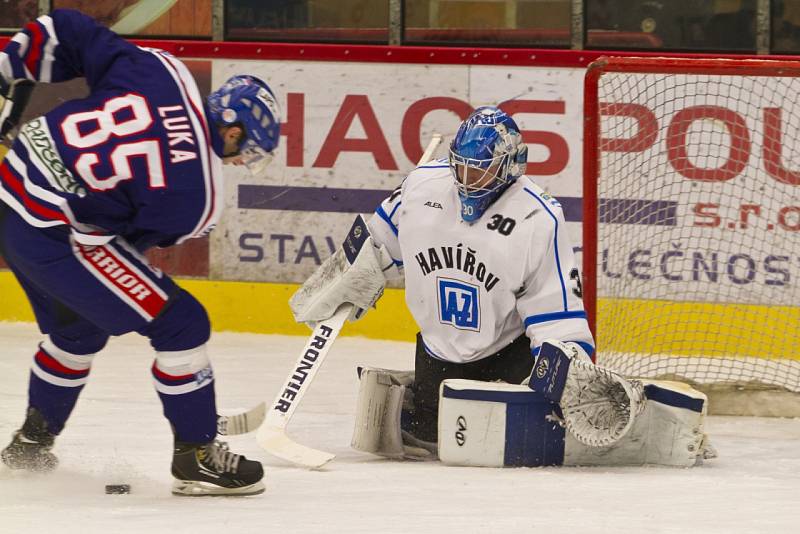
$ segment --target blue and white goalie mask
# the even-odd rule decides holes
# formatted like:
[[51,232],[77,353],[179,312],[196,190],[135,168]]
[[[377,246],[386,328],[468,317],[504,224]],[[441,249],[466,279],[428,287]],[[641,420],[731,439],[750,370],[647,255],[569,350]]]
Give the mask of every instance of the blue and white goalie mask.
[[230,78],[216,91],[209,95],[207,101],[212,120],[218,126],[241,126],[245,135],[239,145],[239,153],[230,155],[239,155],[242,162],[254,176],[263,174],[279,144],[281,115],[279,106],[273,93],[266,83],[256,77],[247,75],[238,75]]
[[527,147],[522,143],[522,139],[518,126],[511,117],[497,107],[485,106],[476,109],[461,125],[450,146],[449,163],[457,186],[461,207],[461,216],[464,221],[471,223],[479,219],[491,204],[518,178],[525,173],[527,158]]

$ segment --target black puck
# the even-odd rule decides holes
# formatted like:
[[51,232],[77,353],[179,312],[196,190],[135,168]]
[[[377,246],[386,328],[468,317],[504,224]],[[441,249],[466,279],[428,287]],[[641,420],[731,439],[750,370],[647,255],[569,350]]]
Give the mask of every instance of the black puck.
[[127,484],[120,484],[116,485],[105,485],[105,494],[129,494],[131,490],[131,486]]

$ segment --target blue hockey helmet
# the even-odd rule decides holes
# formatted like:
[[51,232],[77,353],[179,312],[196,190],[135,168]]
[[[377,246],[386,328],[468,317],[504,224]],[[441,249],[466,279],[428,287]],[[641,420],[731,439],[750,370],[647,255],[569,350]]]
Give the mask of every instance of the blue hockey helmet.
[[450,146],[449,159],[451,170],[455,179],[461,204],[461,216],[464,221],[471,223],[479,219],[490,205],[518,178],[525,173],[527,158],[527,146],[523,144],[519,128],[513,119],[499,108],[492,106],[484,106],[476,109],[461,125]]
[[209,95],[207,99],[211,117],[217,126],[242,126],[245,135],[239,146],[239,155],[252,174],[257,175],[263,173],[279,143],[280,135],[280,108],[273,93],[267,84],[258,78],[250,75],[238,75],[230,78],[218,89]]

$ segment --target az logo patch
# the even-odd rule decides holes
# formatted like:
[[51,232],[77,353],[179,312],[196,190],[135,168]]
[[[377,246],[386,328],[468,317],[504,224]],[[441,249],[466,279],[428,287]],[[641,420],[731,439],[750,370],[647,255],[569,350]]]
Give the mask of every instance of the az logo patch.
[[480,318],[479,287],[465,282],[443,278],[437,278],[440,323],[449,324],[459,329],[480,331]]

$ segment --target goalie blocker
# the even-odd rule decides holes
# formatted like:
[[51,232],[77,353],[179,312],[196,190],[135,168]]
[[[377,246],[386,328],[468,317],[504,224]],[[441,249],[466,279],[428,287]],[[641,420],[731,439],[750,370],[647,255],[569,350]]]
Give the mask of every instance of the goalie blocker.
[[[438,426],[438,456],[442,462],[451,465],[492,467],[566,465],[659,465],[688,467],[714,456],[703,430],[706,407],[706,395],[682,383],[663,381],[643,381],[639,384],[645,396],[634,400],[629,412],[625,407],[618,413],[631,413],[634,417],[611,423],[613,433],[624,427],[625,432],[608,445],[591,445],[578,440],[565,422],[565,414],[559,404],[527,385],[448,379],[441,384]],[[414,372],[365,368],[360,371],[361,382],[352,445],[355,449],[390,458],[435,458],[435,453],[408,442],[402,428],[403,411],[408,409],[408,395]],[[623,386],[616,387],[617,375],[606,387],[613,402],[618,402]],[[552,355],[566,347],[556,342],[546,342],[541,350]],[[605,411],[611,401],[583,399]],[[591,420],[605,420],[602,413]],[[598,367],[596,373],[608,372]],[[575,384],[566,385],[567,391]],[[596,397],[597,391],[588,394]]]
[[328,319],[344,304],[350,304],[354,307],[348,318],[351,322],[360,319],[376,302],[382,296],[386,281],[386,274],[396,268],[385,246],[376,247],[365,220],[359,215],[355,219],[352,227],[343,245],[328,258],[323,263],[303,284],[290,299],[289,304],[296,321],[314,325],[318,322]]

